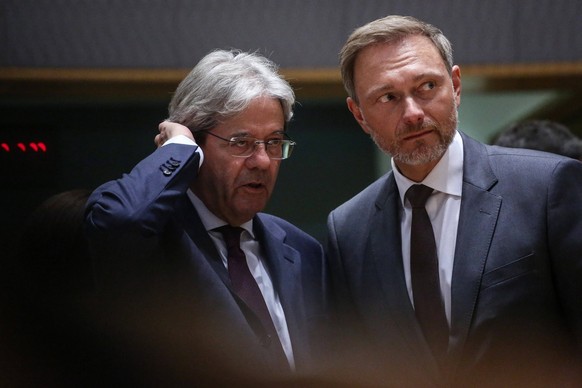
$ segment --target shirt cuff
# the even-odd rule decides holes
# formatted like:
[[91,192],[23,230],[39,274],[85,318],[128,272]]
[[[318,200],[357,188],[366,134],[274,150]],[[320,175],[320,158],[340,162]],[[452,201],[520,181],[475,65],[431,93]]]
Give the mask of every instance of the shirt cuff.
[[196,142],[184,135],[177,135],[166,141],[162,146],[165,146],[169,144],[179,144],[186,145],[195,146],[198,148],[194,151],[198,153],[200,157],[199,162],[199,169],[203,162],[204,156],[202,149],[198,146]]

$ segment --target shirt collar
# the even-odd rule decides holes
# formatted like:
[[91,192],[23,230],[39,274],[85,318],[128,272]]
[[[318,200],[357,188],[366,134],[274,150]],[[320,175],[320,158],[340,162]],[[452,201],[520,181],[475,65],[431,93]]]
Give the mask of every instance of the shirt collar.
[[[205,228],[209,232],[213,230],[222,226],[227,225],[227,223],[223,220],[218,217],[209,210],[199,197],[197,197],[190,189],[186,192],[188,196],[196,210]],[[253,225],[253,221],[252,219],[239,226],[248,232],[254,240]]]
[[391,162],[393,172],[399,192],[401,203],[404,204],[404,196],[409,187],[414,184],[421,183],[445,194],[461,197],[463,176],[463,141],[458,131],[456,131],[453,140],[445,153],[437,164],[422,182],[415,182],[407,178],[399,172],[392,157]]

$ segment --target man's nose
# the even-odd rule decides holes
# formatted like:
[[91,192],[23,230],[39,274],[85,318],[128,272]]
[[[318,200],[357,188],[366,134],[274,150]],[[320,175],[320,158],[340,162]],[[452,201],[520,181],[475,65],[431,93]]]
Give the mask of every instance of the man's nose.
[[422,122],[424,118],[424,110],[413,97],[408,97],[404,99],[404,105],[403,120],[408,124],[415,125]]
[[267,168],[270,164],[271,160],[266,150],[266,144],[263,142],[255,143],[254,149],[252,154],[247,158],[247,163],[250,167]]

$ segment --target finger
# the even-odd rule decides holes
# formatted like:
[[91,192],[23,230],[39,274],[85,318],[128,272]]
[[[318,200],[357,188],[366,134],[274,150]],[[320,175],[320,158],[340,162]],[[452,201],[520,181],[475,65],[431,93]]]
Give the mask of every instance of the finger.
[[165,129],[165,127],[166,121],[164,121],[160,123],[158,127],[160,132],[164,131]]
[[157,135],[156,135],[154,139],[154,143],[159,147],[165,142],[164,137],[163,135],[159,134]]

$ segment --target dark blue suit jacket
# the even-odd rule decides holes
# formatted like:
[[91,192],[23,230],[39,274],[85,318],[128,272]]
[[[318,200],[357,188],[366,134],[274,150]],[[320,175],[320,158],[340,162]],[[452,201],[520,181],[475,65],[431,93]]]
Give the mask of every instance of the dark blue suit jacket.
[[562,379],[577,379],[572,376],[580,366],[575,359],[582,349],[582,162],[534,151],[486,146],[463,135],[464,149],[463,188],[452,281],[452,316],[449,351],[451,363],[446,371],[439,370],[424,340],[407,292],[402,263],[398,189],[391,171],[352,199],[331,212],[328,220],[329,236],[328,252],[331,269],[331,281],[340,316],[349,328],[353,346],[365,344],[371,355],[370,373],[376,373],[400,386],[431,386],[445,383],[457,386],[505,386],[509,384],[527,386],[559,385]]
[[[186,194],[187,188],[197,177],[199,158],[193,146],[171,144],[160,148],[137,165],[129,174],[101,186],[90,197],[87,207],[87,228],[90,245],[96,259],[97,284],[104,295],[124,302],[127,307],[154,304],[166,321],[168,314],[179,320],[188,315],[194,322],[181,322],[206,332],[201,332],[196,342],[206,341],[208,346],[203,348],[216,353],[219,363],[229,367],[229,362],[253,365],[256,371],[271,370],[272,358],[268,344],[254,330],[255,318],[231,291],[228,274],[215,247]],[[316,332],[325,315],[326,279],[323,248],[316,240],[289,223],[275,216],[259,213],[254,218],[255,234],[262,247],[267,267],[285,313],[297,369],[304,370],[312,364],[316,339],[320,337]],[[235,350],[228,355],[223,354],[223,348]]]

